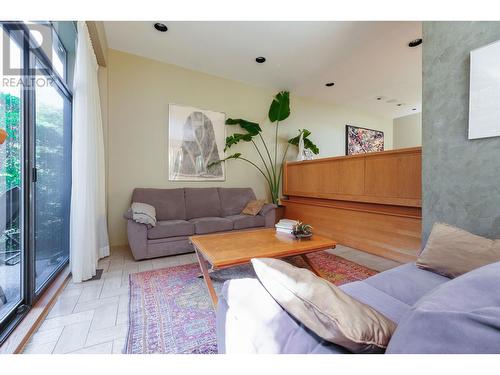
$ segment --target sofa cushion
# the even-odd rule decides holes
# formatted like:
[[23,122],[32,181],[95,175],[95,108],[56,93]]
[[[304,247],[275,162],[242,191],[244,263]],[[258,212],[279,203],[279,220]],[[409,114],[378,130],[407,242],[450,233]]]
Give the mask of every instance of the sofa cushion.
[[227,218],[215,217],[204,217],[200,218],[190,219],[189,222],[194,224],[195,228],[195,234],[204,234],[217,232],[224,231],[229,231],[233,229],[233,222]]
[[137,188],[133,190],[132,198],[132,202],[139,202],[146,203],[155,207],[157,220],[161,221],[166,220],[182,220],[186,219],[186,213],[184,195],[184,189],[164,189],[142,188]]
[[456,278],[438,287],[427,294],[416,304],[410,310],[400,322],[390,342],[387,353],[444,353],[462,354],[469,353],[496,354],[500,353],[500,295],[498,286],[500,285],[500,261],[477,269]]
[[265,218],[262,216],[252,216],[240,214],[241,215],[234,215],[225,217],[233,222],[233,229],[237,230],[241,229],[259,227],[263,227],[265,224]]
[[339,288],[357,300],[370,306],[397,324],[402,319],[409,310],[411,306],[389,295],[362,281],[357,281],[344,284]]
[[148,230],[148,239],[158,239],[170,237],[189,236],[195,234],[194,228],[194,224],[187,221],[181,220],[167,220],[165,221],[158,221],[156,226]]
[[256,196],[251,188],[218,188],[219,195],[221,204],[222,216],[230,216],[240,214],[246,205],[250,200],[255,200]]
[[419,269],[414,263],[408,263],[383,272],[362,281],[406,304],[411,306],[421,298],[425,294],[436,287],[450,280],[443,276],[427,271]]
[[425,247],[419,256],[416,263],[418,267],[452,278],[459,276],[476,268],[492,263],[500,261],[500,240],[493,240],[473,234],[464,230],[442,223],[435,223]]
[[259,280],[275,300],[290,314],[319,336],[326,340],[341,346],[355,353],[379,353],[384,351],[396,327],[396,324],[371,307],[353,298],[328,281],[317,276],[307,269],[299,268],[277,259],[264,258],[258,259],[254,258],[251,262]]
[[217,188],[185,188],[186,214],[187,219],[210,217],[221,217],[221,205],[218,190]]

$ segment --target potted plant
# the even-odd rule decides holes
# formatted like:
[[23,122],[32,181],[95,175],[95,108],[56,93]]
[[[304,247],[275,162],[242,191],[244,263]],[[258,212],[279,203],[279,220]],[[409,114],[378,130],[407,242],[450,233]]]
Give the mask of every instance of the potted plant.
[[311,225],[302,223],[303,222],[298,222],[293,228],[293,235],[298,239],[307,239],[311,237],[312,237],[312,229],[313,229]]
[[242,131],[226,137],[225,147],[225,151],[241,142],[251,142],[253,145],[262,164],[260,165],[244,156],[240,153],[235,153],[217,162],[209,164],[208,168],[231,159],[238,159],[250,164],[258,170],[266,180],[271,193],[272,202],[278,205],[280,197],[280,189],[285,159],[290,145],[298,146],[302,135],[304,144],[304,148],[309,149],[315,154],[319,154],[319,148],[308,138],[311,133],[308,129],[298,129],[299,135],[288,140],[286,147],[282,155],[278,159],[278,140],[279,124],[290,116],[290,95],[288,91],[280,91],[273,99],[268,112],[268,117],[270,121],[275,127],[274,144],[272,150],[267,144],[262,135],[262,130],[259,124],[242,119],[227,118],[226,125],[231,126],[239,126]]

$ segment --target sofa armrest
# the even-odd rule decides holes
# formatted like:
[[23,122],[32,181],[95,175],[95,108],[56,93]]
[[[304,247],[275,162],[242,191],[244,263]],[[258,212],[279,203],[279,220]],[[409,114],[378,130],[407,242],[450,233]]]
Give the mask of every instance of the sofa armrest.
[[130,208],[123,214],[123,218],[127,220],[132,220],[133,218],[133,213],[131,208]]
[[260,216],[264,216],[265,220],[265,227],[274,227],[275,222],[276,218],[276,211],[277,205],[273,204],[265,204],[259,213]]
[[267,203],[262,208],[259,213],[259,215],[264,216],[269,212],[276,209],[277,208],[277,204]]
[[127,222],[127,233],[129,244],[135,260],[145,259],[147,255],[147,225],[139,223],[129,219]]

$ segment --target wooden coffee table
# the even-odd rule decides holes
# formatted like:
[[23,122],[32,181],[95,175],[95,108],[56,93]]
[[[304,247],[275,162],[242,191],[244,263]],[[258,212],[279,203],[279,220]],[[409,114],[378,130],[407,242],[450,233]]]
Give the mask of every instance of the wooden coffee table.
[[190,240],[194,246],[203,277],[215,308],[218,300],[210,275],[209,266],[211,271],[249,263],[252,258],[280,258],[300,255],[312,272],[318,273],[305,254],[335,248],[336,242],[332,240],[315,234],[309,239],[298,240],[290,235],[276,232],[274,228],[243,231],[192,236]]

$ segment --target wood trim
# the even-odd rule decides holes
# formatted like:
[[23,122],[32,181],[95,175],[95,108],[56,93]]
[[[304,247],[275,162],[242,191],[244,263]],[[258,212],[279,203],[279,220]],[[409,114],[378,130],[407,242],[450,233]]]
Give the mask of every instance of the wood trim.
[[367,158],[376,157],[382,155],[390,155],[397,154],[401,155],[404,154],[421,153],[421,147],[412,147],[410,148],[405,148],[401,149],[391,150],[361,154],[351,155],[347,155],[331,157],[300,161],[288,161],[286,165],[307,164],[311,164],[329,162],[333,161],[346,159]]
[[378,197],[366,195],[352,195],[346,194],[324,193],[313,193],[301,191],[289,191],[283,194],[293,197],[315,198],[335,200],[341,201],[356,202],[370,203],[374,204],[387,205],[392,205],[410,207],[421,207],[422,203],[421,199],[402,198],[394,197]]
[[70,280],[70,274],[69,265],[63,269],[23,319],[17,326],[0,348],[0,354],[14,354],[21,353],[24,347],[28,342],[31,337],[36,331],[43,321],[56,301],[59,295]]
[[421,208],[417,207],[406,207],[390,205],[370,204],[356,202],[334,201],[336,200],[295,197],[289,197],[291,198],[282,200],[282,205],[286,207],[289,203],[296,204],[309,205],[323,207],[336,208],[348,210],[379,214],[410,218],[421,219]]

